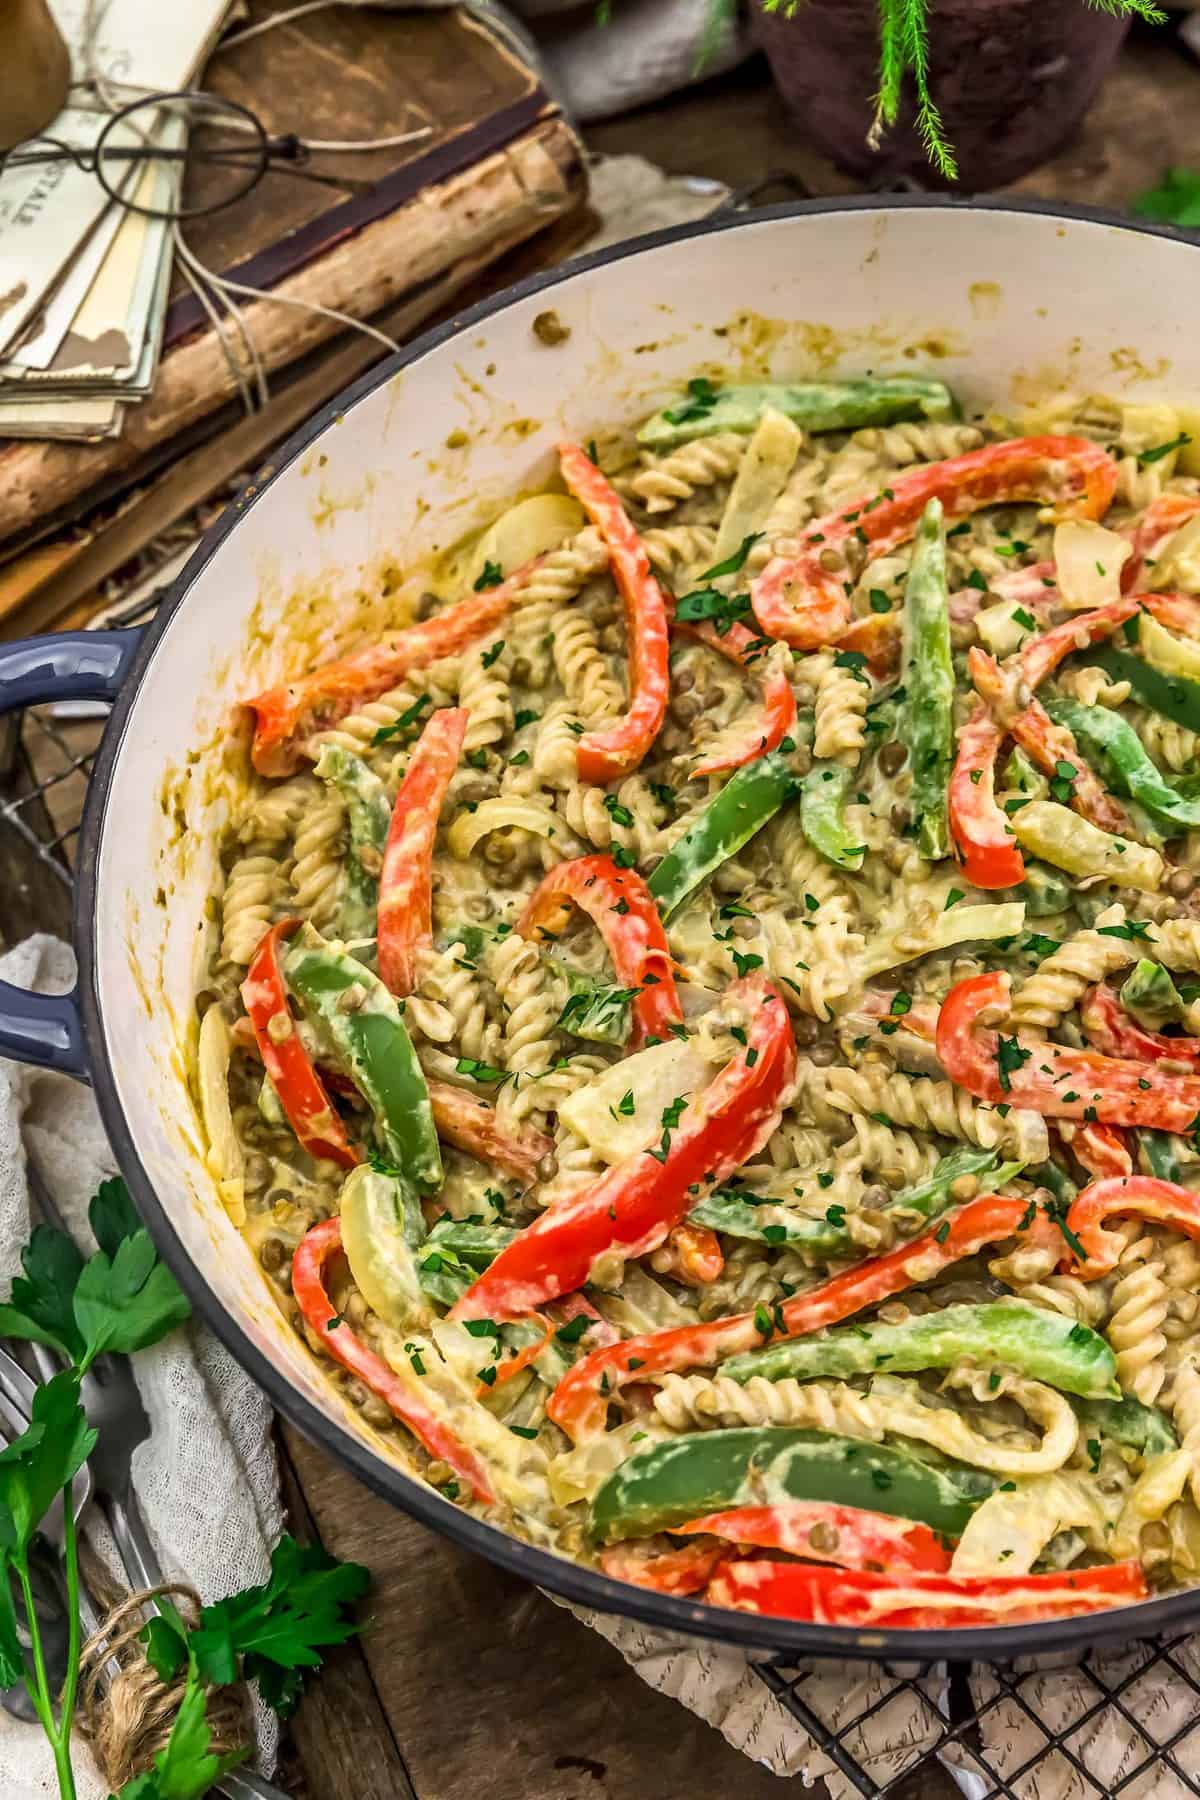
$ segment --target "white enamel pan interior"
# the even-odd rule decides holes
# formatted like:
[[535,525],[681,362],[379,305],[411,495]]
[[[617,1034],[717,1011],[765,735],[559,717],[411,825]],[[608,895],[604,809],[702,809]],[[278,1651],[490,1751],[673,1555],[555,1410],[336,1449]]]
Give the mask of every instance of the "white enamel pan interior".
[[[671,1628],[779,1650],[824,1654],[1003,1657],[1146,1633],[1200,1618],[1200,1597],[1186,1594],[1083,1620],[971,1633],[858,1633],[721,1612],[614,1582],[472,1520],[414,1479],[324,1380],[298,1338],[282,1323],[255,1262],[223,1211],[204,1161],[187,1075],[195,993],[210,938],[218,837],[230,804],[229,752],[245,755],[239,698],[353,641],[419,590],[422,561],[552,474],[554,442],[565,434],[585,440],[639,419],[696,373],[746,378],[921,371],[944,377],[969,408],[1022,405],[1059,389],[1200,402],[1200,247],[1166,233],[1010,204],[832,200],[661,234],[541,277],[433,332],[343,395],[293,438],[264,477],[203,541],[165,603],[118,700],[87,808],[77,920],[86,1051],[105,1123],[143,1215],[196,1307],[286,1414],[383,1495],[475,1550],[576,1601]],[[532,326],[549,309],[570,335],[548,348]]]

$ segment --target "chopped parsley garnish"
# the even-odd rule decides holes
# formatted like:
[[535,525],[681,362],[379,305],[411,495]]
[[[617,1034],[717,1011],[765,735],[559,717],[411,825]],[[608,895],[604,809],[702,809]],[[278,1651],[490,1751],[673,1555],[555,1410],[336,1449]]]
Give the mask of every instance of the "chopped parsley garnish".
[[738,572],[744,565],[751,549],[763,536],[763,532],[755,532],[745,537],[735,552],[729,557],[701,573],[699,577],[700,581],[707,581]]
[[509,1073],[485,1062],[470,1057],[460,1057],[456,1063],[456,1071],[460,1074],[465,1075],[483,1084],[501,1084],[511,1078]]
[[1000,1086],[1005,1093],[1011,1091],[1011,1074],[1019,1070],[1030,1058],[1032,1052],[1022,1047],[1015,1036],[1007,1039],[1002,1036],[998,1038],[996,1057]]
[[664,411],[663,416],[668,423],[675,425],[690,423],[702,418],[711,411],[716,402],[717,392],[710,380],[700,377],[691,380],[687,383],[689,399],[681,406]]
[[499,564],[489,560],[485,560],[482,572],[473,584],[474,591],[478,592],[498,586],[503,582],[503,571]]
[[426,708],[432,704],[432,696],[427,693],[419,696],[412,704],[399,714],[393,723],[382,727],[374,733],[371,740],[372,746],[378,746],[416,726]]

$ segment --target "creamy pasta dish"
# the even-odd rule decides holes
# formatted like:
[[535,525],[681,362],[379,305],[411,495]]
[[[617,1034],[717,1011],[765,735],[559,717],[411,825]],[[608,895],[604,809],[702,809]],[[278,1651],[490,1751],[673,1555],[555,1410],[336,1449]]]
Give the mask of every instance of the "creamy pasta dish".
[[363,1419],[446,1500],[525,1538],[640,1586],[765,1615],[873,1628],[993,1624],[1087,1613],[1200,1579],[1200,464],[1173,407],[1064,396],[1032,419],[967,418],[940,382],[902,377],[749,386],[697,378],[621,442],[561,444],[553,479],[447,558],[412,618],[254,698],[251,786],[224,851],[219,944],[199,1006],[198,1097],[213,1171],[282,1311]]

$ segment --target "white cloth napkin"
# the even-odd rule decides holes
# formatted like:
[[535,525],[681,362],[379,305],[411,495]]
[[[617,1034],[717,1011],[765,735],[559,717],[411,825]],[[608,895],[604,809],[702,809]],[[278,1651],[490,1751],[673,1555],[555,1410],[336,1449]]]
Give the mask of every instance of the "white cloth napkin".
[[[194,1322],[132,1360],[152,1433],[135,1454],[134,1479],[144,1517],[167,1576],[187,1580],[207,1602],[264,1579],[283,1518],[271,1432],[271,1412],[265,1397],[207,1330]],[[33,1165],[84,1249],[94,1249],[86,1223],[87,1205],[99,1182],[116,1171],[90,1091],[72,1079],[0,1061],[0,1293],[6,1295],[31,1225],[27,1167]],[[4,1800],[46,1800],[57,1792],[49,1750],[40,1728],[17,1722],[0,1709],[0,1793]],[[71,951],[58,940],[35,936],[0,959],[0,978],[47,992],[67,992],[74,980]],[[103,1800],[108,1791],[82,1743],[74,1751],[80,1800]],[[258,1717],[260,1755],[268,1768],[273,1762],[278,1734],[271,1714]],[[110,1538],[98,1521],[88,1528],[98,1551],[119,1575]]]

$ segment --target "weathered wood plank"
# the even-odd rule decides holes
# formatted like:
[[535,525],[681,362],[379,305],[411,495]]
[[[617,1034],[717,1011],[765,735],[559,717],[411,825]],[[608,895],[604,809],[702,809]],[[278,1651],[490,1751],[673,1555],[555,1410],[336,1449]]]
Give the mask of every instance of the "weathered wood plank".
[[[289,1724],[280,1773],[293,1800],[414,1800],[414,1791],[359,1643],[350,1643],[330,1655]],[[279,1440],[281,1482],[290,1531],[302,1542],[319,1541],[320,1535],[283,1437]]]

